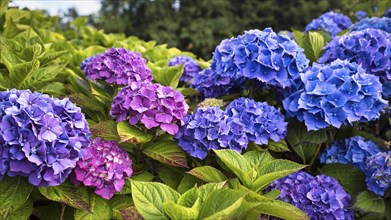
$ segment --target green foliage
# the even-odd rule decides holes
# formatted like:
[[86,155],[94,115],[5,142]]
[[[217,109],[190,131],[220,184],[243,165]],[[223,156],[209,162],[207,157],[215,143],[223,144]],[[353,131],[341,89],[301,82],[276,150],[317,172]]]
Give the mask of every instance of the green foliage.
[[120,142],[137,143],[145,143],[151,140],[153,136],[152,135],[142,131],[142,130],[135,126],[130,125],[128,121],[122,121],[117,124],[117,131],[120,138]]
[[146,149],[142,152],[151,158],[168,165],[179,167],[188,167],[185,153],[182,150],[177,144],[176,142],[169,140],[160,140],[146,147]]
[[381,216],[382,215],[388,213],[387,208],[388,210],[390,206],[386,207],[386,202],[388,206],[390,203],[378,196],[371,192],[367,191],[364,191],[357,195],[355,206],[356,207],[366,212],[373,212]]
[[105,219],[111,219],[112,213],[111,209],[107,201],[101,197],[95,194],[91,194],[89,202],[90,206],[90,210],[83,210],[77,209],[74,216],[76,220],[86,220]]
[[306,57],[312,62],[314,62],[318,60],[318,59],[322,54],[322,50],[326,43],[326,42],[324,38],[321,33],[309,31],[305,35],[298,39],[299,44],[304,50]]
[[188,173],[206,182],[222,182],[228,179],[227,178],[220,170],[210,166],[200,166],[202,167],[197,167],[187,172]]

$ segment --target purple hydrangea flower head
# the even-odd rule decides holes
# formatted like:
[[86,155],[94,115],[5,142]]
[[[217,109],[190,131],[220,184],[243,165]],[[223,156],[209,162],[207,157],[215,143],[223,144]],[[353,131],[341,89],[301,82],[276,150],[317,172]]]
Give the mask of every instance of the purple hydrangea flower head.
[[[350,32],[349,34],[335,38],[325,46],[323,55],[318,60],[319,63],[329,63],[337,59],[346,60],[360,64],[365,69],[367,73],[379,76],[382,83],[385,84],[390,83],[391,79],[391,34],[379,29],[370,28],[362,30]],[[383,95],[390,94],[391,92],[386,87],[383,92]]]
[[368,189],[376,194],[380,196],[384,196],[386,191],[391,187],[391,151],[385,152],[380,152],[367,159],[366,181]]
[[91,56],[93,57],[89,57],[85,59],[84,59],[80,65],[80,68],[83,72],[86,67],[88,63],[89,64],[96,56]]
[[359,136],[355,136],[350,138],[340,141],[334,143],[321,154],[320,158],[320,162],[324,164],[334,163],[338,163],[354,165],[362,171],[365,172],[366,166],[366,159],[376,154],[381,151],[380,147],[372,141],[365,141],[365,139]]
[[305,28],[305,32],[307,32],[313,30],[322,30],[329,33],[331,36],[335,36],[340,32],[349,28],[352,24],[350,18],[342,14],[331,11],[326,13],[325,13],[310,22]]
[[153,77],[151,71],[146,64],[146,60],[142,57],[140,53],[127,50],[123,48],[112,48],[101,54],[96,55],[90,60],[86,59],[81,66],[82,69],[85,73],[87,78],[93,80],[104,80],[107,84],[128,85],[133,82],[152,81]]
[[360,10],[361,11],[357,11],[355,14],[356,19],[359,21],[367,17],[368,15],[368,13],[364,11]]
[[205,107],[203,108],[197,108],[193,114],[188,115],[183,118],[183,124],[180,128],[178,133],[174,137],[178,144],[184,151],[188,152],[191,156],[203,159],[207,156],[208,152],[213,149],[232,149],[240,152],[247,147],[248,141],[244,128],[238,119],[229,117],[218,107]]
[[265,102],[257,102],[251,99],[246,98],[242,97],[235,100],[228,105],[226,109],[226,113],[229,117],[238,118],[243,125],[245,131],[249,139],[249,141],[253,141],[258,144],[267,144],[270,139],[276,142],[280,141],[281,139],[285,138],[287,130],[287,122],[284,121],[284,117],[280,111],[280,110],[273,107],[269,105]]
[[125,182],[125,178],[129,178],[132,174],[132,161],[127,153],[120,147],[116,141],[105,141],[98,137],[92,140],[91,147],[87,149],[87,154],[77,162],[77,164],[74,170],[74,174],[72,181],[76,185],[83,183],[83,185],[95,187],[95,193],[106,199],[111,199],[115,192],[120,192]]
[[28,177],[28,181],[35,186],[53,186],[58,185],[65,181],[69,174],[76,165],[76,162],[84,155],[90,143],[89,139],[90,133],[86,119],[79,108],[67,99],[62,99],[52,98],[47,95],[27,90],[19,90],[13,89],[9,91],[0,92],[0,180],[4,175],[13,176],[23,176]]
[[199,65],[195,60],[190,57],[186,56],[178,56],[169,60],[168,66],[174,66],[183,64],[184,65],[184,69],[183,74],[180,78],[180,81],[187,83],[197,75],[201,70],[200,66]]
[[362,30],[370,28],[378,29],[391,33],[391,18],[385,17],[380,18],[376,17],[373,17],[369,18],[365,18],[361,20],[352,26],[351,29],[353,31]]
[[288,176],[277,180],[269,186],[267,190],[271,190],[276,189],[280,190],[280,194],[279,199],[295,206],[305,212],[311,220],[319,219],[354,220],[354,211],[348,207],[352,205],[352,200],[350,196],[334,178],[324,175],[313,176],[303,171],[298,171]]
[[300,120],[305,122],[308,130],[318,130],[330,126],[338,128],[343,124],[350,124],[355,121],[366,122],[379,118],[381,110],[388,104],[386,100],[382,99],[381,94],[382,86],[377,76],[365,73],[366,72],[360,65],[344,60],[336,60],[329,64],[320,64],[314,63],[312,67],[300,76],[303,82],[302,87],[283,100],[283,105],[289,116],[295,116]]
[[211,68],[215,73],[224,77],[229,77],[233,79],[256,79],[266,84],[284,88],[289,87],[293,84],[295,80],[299,79],[299,73],[308,67],[309,60],[305,57],[304,50],[286,35],[276,34],[271,28],[267,28],[262,31],[258,30],[250,30],[241,35],[236,38],[226,39],[221,42],[215,49],[212,60]]
[[117,122],[128,120],[131,125],[134,125],[140,122],[148,129],[160,126],[161,129],[173,135],[178,132],[178,123],[187,113],[189,107],[186,103],[184,97],[180,92],[176,91],[170,87],[158,84],[134,82],[127,86],[121,89],[113,100],[111,111],[111,115],[117,119]]
[[225,95],[232,94],[236,92],[240,92],[244,89],[244,85],[243,80],[235,80],[228,76],[222,76],[215,73],[212,69],[208,68],[201,71],[194,79],[191,84],[191,87],[196,89],[203,94],[203,97],[208,98],[214,97],[215,98]]

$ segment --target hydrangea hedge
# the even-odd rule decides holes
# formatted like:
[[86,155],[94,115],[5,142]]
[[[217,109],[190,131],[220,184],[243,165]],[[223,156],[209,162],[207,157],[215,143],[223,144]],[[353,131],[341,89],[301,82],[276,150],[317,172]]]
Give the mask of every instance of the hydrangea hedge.
[[274,32],[271,27],[243,31],[241,35],[222,40],[215,48],[211,62],[199,59],[193,54],[120,34],[107,34],[87,26],[84,18],[78,18],[71,23],[73,29],[65,30],[56,27],[56,18],[45,16],[40,11],[23,11],[7,7],[7,1],[2,1],[0,13],[0,40],[2,49],[0,68],[0,219],[301,219],[391,219],[391,126],[389,100],[391,96],[391,36],[389,32],[389,18],[363,18],[369,14],[357,13],[360,21],[336,12],[328,12],[309,23],[303,32],[295,30],[290,36]]

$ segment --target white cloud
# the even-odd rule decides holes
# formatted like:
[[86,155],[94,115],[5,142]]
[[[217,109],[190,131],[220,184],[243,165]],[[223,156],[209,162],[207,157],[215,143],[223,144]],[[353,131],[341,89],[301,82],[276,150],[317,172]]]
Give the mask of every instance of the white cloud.
[[58,15],[67,11],[68,8],[74,7],[78,11],[79,15],[87,15],[98,12],[101,8],[101,4],[99,0],[13,0],[11,6],[17,6],[20,8],[26,7],[32,10],[39,9],[48,11],[52,15]]

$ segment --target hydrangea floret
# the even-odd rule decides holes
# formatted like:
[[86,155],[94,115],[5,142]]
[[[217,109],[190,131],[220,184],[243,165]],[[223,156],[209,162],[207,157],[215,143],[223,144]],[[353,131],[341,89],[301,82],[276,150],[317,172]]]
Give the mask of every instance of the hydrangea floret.
[[276,34],[271,28],[267,28],[262,31],[258,30],[250,30],[235,38],[227,39],[223,40],[216,48],[213,55],[211,67],[215,74],[234,79],[255,79],[266,84],[284,88],[293,85],[295,80],[299,79],[299,73],[306,69],[310,61],[305,57],[304,50],[297,45],[294,40],[292,40],[286,35]]
[[391,150],[386,152],[380,152],[376,154],[369,158],[367,162],[366,179],[368,189],[376,194],[380,196],[385,196],[386,191],[391,187]]
[[[376,75],[380,77],[380,81],[384,84],[391,84],[391,34],[378,29],[369,28],[363,30],[355,31],[343,36],[335,38],[324,47],[324,52],[317,62],[322,63],[329,63],[337,59],[346,60],[360,64],[365,69],[367,73]],[[383,94],[386,98],[391,96],[391,89],[387,89],[390,85],[384,87]]]
[[303,86],[295,92],[283,100],[283,105],[289,116],[296,116],[300,121],[304,121],[309,130],[317,130],[331,126],[338,128],[343,124],[350,124],[357,121],[362,122],[367,122],[378,118],[383,108],[387,106],[387,101],[381,98],[382,86],[377,76],[369,74],[359,65],[345,60],[336,60],[329,64],[315,64],[304,73],[300,75],[303,82]]
[[352,204],[352,200],[350,196],[334,178],[324,175],[313,176],[303,171],[298,171],[288,176],[275,181],[269,186],[268,190],[276,189],[280,190],[280,194],[279,199],[295,206],[305,212],[310,219],[325,219],[348,220],[354,219],[354,214],[353,210],[349,208]]
[[188,152],[191,156],[203,159],[207,156],[208,152],[213,149],[232,149],[240,152],[248,146],[248,139],[244,130],[243,126],[237,118],[228,117],[220,107],[204,107],[202,108],[197,108],[193,114],[188,115],[183,118],[183,126],[181,126],[178,133],[174,137],[178,144],[184,151]]
[[251,99],[242,97],[235,100],[228,105],[226,109],[226,113],[229,117],[238,118],[243,125],[245,131],[248,137],[249,141],[253,141],[258,144],[267,144],[270,139],[276,142],[280,141],[281,139],[285,138],[287,130],[287,122],[284,121],[284,117],[280,110],[274,107],[269,105],[265,102],[257,102]]
[[349,28],[352,24],[350,18],[342,14],[331,11],[326,13],[325,13],[310,22],[305,28],[305,32],[307,32],[313,30],[321,30],[327,32],[332,36],[335,36],[340,32]]
[[96,55],[92,59],[88,58],[82,63],[81,67],[85,74],[87,79],[96,80],[103,80],[109,84],[124,85],[128,85],[133,82],[137,82],[152,81],[153,77],[151,71],[146,64],[146,60],[142,57],[140,53],[127,50],[123,48],[111,48],[104,53]]
[[201,68],[197,62],[193,59],[191,57],[182,55],[183,56],[178,56],[173,58],[169,60],[168,66],[175,66],[183,64],[184,66],[184,70],[182,76],[180,77],[180,81],[187,83],[191,81],[201,70]]
[[222,76],[215,73],[212,69],[208,68],[203,70],[195,77],[190,86],[191,87],[196,89],[202,94],[204,98],[217,98],[223,95],[233,94],[234,93],[243,91],[244,85],[243,80],[235,80],[227,76]]
[[90,142],[89,138],[90,134],[87,121],[80,108],[66,98],[62,99],[52,98],[45,94],[23,90],[11,89],[13,90],[0,92],[0,180],[6,175],[11,176],[22,176],[27,177],[30,184],[37,186],[55,186],[63,183],[76,165],[76,162],[85,154]]
[[117,122],[128,120],[131,125],[134,125],[140,122],[145,125],[145,127],[149,129],[160,126],[161,129],[173,135],[178,132],[178,124],[183,117],[187,114],[189,107],[186,103],[183,95],[179,92],[167,86],[163,86],[157,83],[154,84],[150,83],[133,82],[128,86],[122,88],[114,98],[111,109],[111,115],[116,118]]
[[391,18],[383,17],[382,18],[376,17],[372,17],[370,18],[365,18],[354,24],[351,28],[352,31],[368,29],[369,28],[379,29],[385,31],[389,33],[391,32]]
[[349,164],[355,166],[362,171],[365,172],[366,168],[366,162],[368,158],[376,154],[381,151],[380,147],[372,141],[366,141],[363,137],[355,136],[344,140],[338,141],[334,143],[321,154],[320,158],[320,162],[324,164],[336,163]]
[[109,199],[113,197],[114,193],[121,191],[125,183],[125,178],[129,178],[132,174],[132,161],[127,152],[120,147],[117,142],[113,140],[109,141],[102,140],[102,139],[98,137],[93,139],[91,145],[87,150],[87,154],[77,162],[77,164],[74,170],[74,177],[70,179],[76,185],[83,183],[83,185],[95,187],[95,193],[106,199]]

